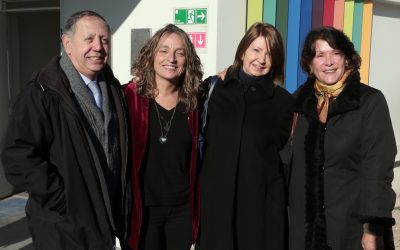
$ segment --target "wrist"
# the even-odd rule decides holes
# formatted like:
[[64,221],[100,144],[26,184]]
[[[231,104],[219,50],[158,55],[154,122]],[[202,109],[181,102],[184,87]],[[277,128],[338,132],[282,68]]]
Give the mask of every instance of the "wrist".
[[374,223],[364,223],[363,225],[363,229],[364,233],[373,234],[371,235],[377,236],[381,236],[383,235],[384,227],[383,225]]

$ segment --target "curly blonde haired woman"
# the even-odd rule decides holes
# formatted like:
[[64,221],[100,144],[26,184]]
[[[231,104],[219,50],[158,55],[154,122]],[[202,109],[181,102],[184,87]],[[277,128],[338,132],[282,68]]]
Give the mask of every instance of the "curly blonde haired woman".
[[142,49],[136,61],[133,65],[132,70],[138,82],[130,82],[125,88],[125,92],[131,130],[132,149],[131,154],[131,185],[133,194],[131,216],[131,225],[129,235],[129,248],[134,249],[155,250],[159,249],[188,250],[197,237],[199,212],[198,201],[199,197],[196,185],[196,175],[198,122],[197,111],[199,86],[203,75],[201,62],[187,34],[175,25],[170,24],[156,32]]

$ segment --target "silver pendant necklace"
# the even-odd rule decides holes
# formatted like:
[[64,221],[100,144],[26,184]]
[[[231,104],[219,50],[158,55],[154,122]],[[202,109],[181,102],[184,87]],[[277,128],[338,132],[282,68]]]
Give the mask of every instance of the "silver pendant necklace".
[[[168,122],[162,115],[161,115],[156,102],[154,99],[154,104],[156,111],[160,127],[160,130],[161,134],[159,138],[159,142],[164,145],[167,141],[168,137],[167,137],[171,127],[172,121],[174,117],[177,105],[174,107],[173,112]],[[163,121],[165,125],[163,127],[162,123]]]

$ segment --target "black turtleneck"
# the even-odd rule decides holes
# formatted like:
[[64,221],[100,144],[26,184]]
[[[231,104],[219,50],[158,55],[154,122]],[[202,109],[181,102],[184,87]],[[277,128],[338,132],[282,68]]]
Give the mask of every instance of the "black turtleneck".
[[267,77],[266,75],[258,76],[253,76],[248,74],[244,71],[242,67],[241,67],[238,73],[238,76],[240,80],[243,85],[252,85],[257,84],[263,79]]

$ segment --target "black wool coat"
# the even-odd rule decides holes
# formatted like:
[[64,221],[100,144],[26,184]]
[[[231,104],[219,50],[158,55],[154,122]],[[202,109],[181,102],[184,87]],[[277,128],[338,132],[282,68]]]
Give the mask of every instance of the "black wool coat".
[[[67,78],[59,65],[59,57],[55,57],[28,85],[17,97],[10,117],[9,126],[5,135],[1,158],[5,169],[6,176],[10,183],[20,190],[27,190],[29,194],[26,211],[35,249],[47,250],[66,249],[113,249],[115,236],[122,238],[126,231],[124,222],[128,221],[123,215],[122,196],[119,204],[110,204],[110,200],[105,179],[101,167],[98,147],[102,148],[98,140],[82,112],[77,101],[74,96]],[[114,77],[110,69],[107,65],[102,74],[109,85],[110,97],[113,101],[118,120],[118,135],[121,160],[121,190],[126,190],[127,133],[125,104],[119,82]],[[117,209],[113,217],[111,205]]]
[[286,211],[285,204],[285,184],[278,152],[288,139],[291,127],[293,98],[288,92],[279,86],[275,86],[271,80],[266,77],[256,84],[243,85],[238,78],[238,71],[229,71],[224,81],[217,82],[210,99],[208,107],[208,126],[206,130],[206,145],[203,164],[200,173],[200,184],[201,208],[199,241],[195,249],[206,250],[230,250],[267,249],[276,250],[283,249],[286,243],[285,230]]
[[387,105],[383,94],[378,90],[361,83],[358,71],[354,71],[348,78],[344,90],[330,105],[327,124],[323,124],[318,121],[316,109],[317,102],[313,88],[314,81],[308,80],[295,94],[295,110],[299,115],[293,139],[293,156],[289,188],[289,218],[290,250],[314,249],[351,250],[361,249],[361,239],[363,231],[363,223],[375,223],[384,225],[389,229],[394,222],[391,214],[395,200],[395,194],[391,187],[391,183],[393,179],[393,169],[396,152],[396,143]]

